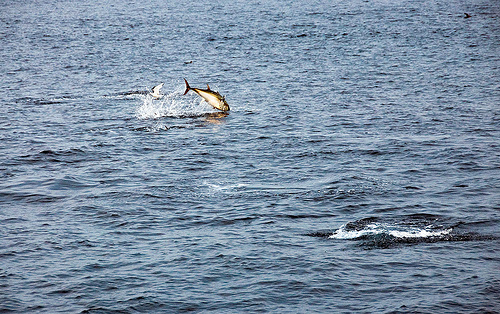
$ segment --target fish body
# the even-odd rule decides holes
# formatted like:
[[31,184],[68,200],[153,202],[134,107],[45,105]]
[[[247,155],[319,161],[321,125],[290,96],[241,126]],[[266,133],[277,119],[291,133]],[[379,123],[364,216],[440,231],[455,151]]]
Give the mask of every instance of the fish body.
[[213,107],[216,109],[223,111],[228,111],[231,109],[230,108],[226,101],[224,96],[220,95],[218,92],[211,90],[208,84],[207,85],[207,89],[191,88],[188,83],[186,79],[184,79],[186,85],[186,89],[184,93],[184,95],[188,93],[187,92],[191,90],[198,94],[201,97]]

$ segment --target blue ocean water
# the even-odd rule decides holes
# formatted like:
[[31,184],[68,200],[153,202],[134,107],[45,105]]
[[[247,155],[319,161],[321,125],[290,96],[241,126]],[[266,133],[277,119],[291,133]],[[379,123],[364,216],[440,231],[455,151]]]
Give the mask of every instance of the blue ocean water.
[[[43,313],[273,312],[278,313],[498,313],[500,309],[500,140],[500,7],[495,0],[463,1],[354,0],[350,1],[219,1],[190,3],[179,1],[108,1],[104,3],[59,0],[19,1],[2,1],[0,26],[0,312]],[[207,83],[226,97],[232,111],[218,112],[191,92],[184,96],[184,77],[193,87],[206,88]],[[163,81],[163,98],[155,100],[146,91]]]

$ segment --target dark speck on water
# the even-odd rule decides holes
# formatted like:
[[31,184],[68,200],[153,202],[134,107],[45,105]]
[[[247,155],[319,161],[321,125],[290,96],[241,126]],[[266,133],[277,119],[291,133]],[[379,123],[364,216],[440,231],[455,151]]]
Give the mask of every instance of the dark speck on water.
[[[344,1],[103,1],[5,1],[0,12],[0,313],[169,313],[174,312],[225,313],[257,312],[288,313],[500,313],[500,6],[497,0],[459,1],[362,0]],[[219,113],[194,93],[184,94],[184,77],[195,87],[209,87],[226,97],[232,111]],[[155,99],[148,93],[162,82],[162,98]]]

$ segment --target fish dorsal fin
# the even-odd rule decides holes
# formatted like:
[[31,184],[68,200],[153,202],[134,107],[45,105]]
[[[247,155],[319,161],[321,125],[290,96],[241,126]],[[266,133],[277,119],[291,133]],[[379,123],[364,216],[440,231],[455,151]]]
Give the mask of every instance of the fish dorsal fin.
[[209,84],[207,82],[207,90],[210,90]]

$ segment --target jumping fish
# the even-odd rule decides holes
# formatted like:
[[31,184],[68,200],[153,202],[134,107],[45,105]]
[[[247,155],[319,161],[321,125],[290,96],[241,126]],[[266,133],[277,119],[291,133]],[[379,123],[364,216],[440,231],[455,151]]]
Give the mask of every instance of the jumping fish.
[[223,111],[228,111],[231,109],[230,108],[226,101],[224,96],[221,96],[218,92],[211,90],[208,84],[207,85],[207,89],[205,89],[191,88],[188,83],[186,79],[184,79],[186,85],[186,89],[184,93],[185,96],[187,94],[189,90],[191,90],[198,94],[201,97],[213,107],[216,109]]

